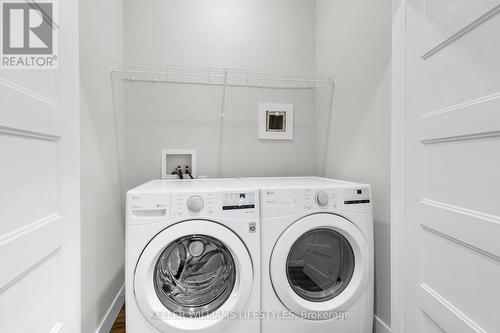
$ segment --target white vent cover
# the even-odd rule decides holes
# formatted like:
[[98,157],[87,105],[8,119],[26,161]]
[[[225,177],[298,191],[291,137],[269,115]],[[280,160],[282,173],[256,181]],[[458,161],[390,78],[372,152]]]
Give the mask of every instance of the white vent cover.
[[259,102],[258,119],[258,125],[259,127],[258,138],[268,140],[293,140],[293,104],[260,103]]

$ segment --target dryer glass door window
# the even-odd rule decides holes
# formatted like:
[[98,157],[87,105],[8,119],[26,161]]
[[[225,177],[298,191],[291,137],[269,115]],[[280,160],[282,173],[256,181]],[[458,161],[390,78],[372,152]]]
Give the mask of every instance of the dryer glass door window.
[[213,237],[202,235],[191,235],[177,239],[167,246],[159,258],[155,266],[154,276],[154,285],[157,296],[163,305],[172,312],[185,317],[198,317],[206,315],[218,309],[229,297],[235,284],[236,272],[235,264],[230,252],[223,243]]
[[342,292],[348,285],[353,275],[355,266],[353,249],[346,238],[336,231],[329,229],[316,229],[308,232],[301,236],[293,245],[287,259],[287,278],[293,290],[301,297],[309,301],[316,302],[321,302],[331,300]]

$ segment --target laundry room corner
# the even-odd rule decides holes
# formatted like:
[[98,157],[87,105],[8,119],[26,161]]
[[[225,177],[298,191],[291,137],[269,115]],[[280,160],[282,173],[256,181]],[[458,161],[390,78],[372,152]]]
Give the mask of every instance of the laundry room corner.
[[82,333],[108,333],[124,301],[124,250],[125,228],[122,201],[123,196],[120,185],[116,137],[111,84],[109,70],[110,62],[123,59],[123,0],[104,1],[87,0],[79,2],[80,38],[80,79],[81,137],[81,230],[82,248],[82,303],[81,307],[82,325]]
[[[109,60],[124,60],[124,65],[114,80],[115,128],[109,123],[100,130],[110,134],[103,141],[114,157],[115,170],[120,176],[112,186],[120,186],[122,192],[158,176],[159,152],[165,148],[196,148],[198,156],[198,174],[209,177],[291,175],[319,175],[323,171],[327,177],[370,183],[373,190],[376,276],[375,301],[375,329],[390,326],[390,166],[390,28],[391,2],[384,0],[383,5],[368,5],[362,1],[348,2],[335,0],[255,2],[246,1],[206,3],[144,0],[123,2],[123,53]],[[285,96],[250,93],[232,88],[226,96],[229,108],[226,113],[226,124],[236,121],[236,129],[228,128],[224,142],[220,141],[217,119],[212,125],[217,130],[208,132],[199,126],[221,111],[217,103],[223,93],[215,88],[169,88],[154,80],[161,80],[164,71],[179,69],[166,67],[157,73],[156,65],[143,68],[156,71],[141,83],[139,74],[128,74],[139,69],[134,64],[181,64],[191,66],[188,70],[194,73],[205,67],[261,69],[271,71],[333,73],[336,82],[331,108],[332,116],[327,129],[329,137],[325,147],[326,155],[313,164],[310,146],[301,147],[296,144],[259,141],[247,147],[260,150],[258,155],[243,154],[240,147],[246,145],[247,126],[253,122],[253,98],[269,98],[279,100]],[[176,143],[161,128],[167,128],[169,122],[192,128],[188,137]],[[274,160],[272,152],[272,146],[293,149],[293,154],[285,153],[281,160]],[[197,99],[204,102],[203,108],[190,102]],[[265,167],[256,167],[260,160],[267,160]],[[177,112],[161,115],[167,109]],[[252,136],[253,126],[248,133]]]

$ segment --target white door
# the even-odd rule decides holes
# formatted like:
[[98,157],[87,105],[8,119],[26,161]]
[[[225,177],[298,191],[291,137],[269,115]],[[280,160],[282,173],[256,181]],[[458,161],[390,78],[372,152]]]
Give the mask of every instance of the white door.
[[394,94],[393,170],[394,174],[393,257],[393,332],[500,332],[500,61],[500,0],[402,0],[397,4],[394,25]]
[[[79,118],[78,95],[78,2],[73,0],[57,1],[57,14],[54,19],[59,36],[58,69],[0,69],[0,332],[7,333],[41,332],[80,332],[80,257],[79,206]],[[36,24],[36,17],[30,17],[30,24]]]

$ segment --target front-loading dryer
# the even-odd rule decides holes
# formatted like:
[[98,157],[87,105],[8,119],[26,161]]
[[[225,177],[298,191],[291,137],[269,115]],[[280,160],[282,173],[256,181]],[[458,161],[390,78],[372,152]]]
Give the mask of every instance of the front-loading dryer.
[[352,333],[372,333],[374,285],[373,223],[370,186],[316,177],[286,177],[282,178],[245,178],[245,182],[260,187],[262,251],[261,258],[262,268],[262,291],[261,308],[263,316],[262,333],[289,331],[301,333],[329,333],[333,332]]
[[260,248],[259,193],[257,189],[237,179],[206,179],[202,180],[154,180],[127,192],[126,239],[126,321],[127,333],[186,333],[232,332],[255,333],[260,331],[260,323],[258,314],[260,302]]

